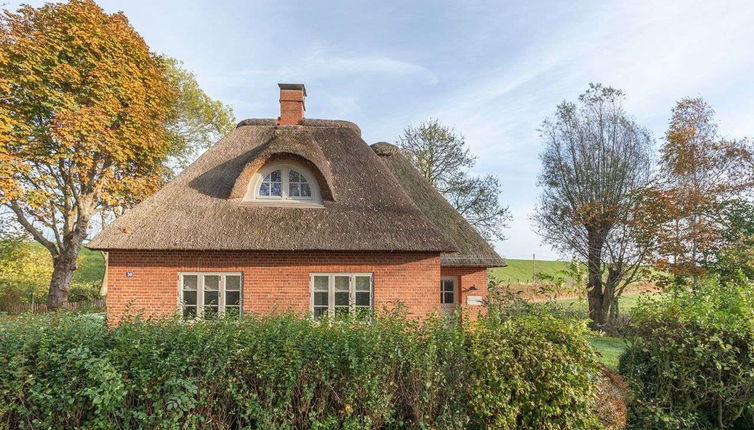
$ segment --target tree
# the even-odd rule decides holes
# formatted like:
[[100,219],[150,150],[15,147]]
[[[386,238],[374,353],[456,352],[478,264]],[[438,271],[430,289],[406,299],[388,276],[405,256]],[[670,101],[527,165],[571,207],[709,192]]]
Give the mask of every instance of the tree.
[[111,205],[127,197],[137,199],[152,193],[161,183],[165,174],[162,164],[173,144],[166,129],[176,95],[167,78],[163,61],[153,54],[122,13],[108,15],[91,0],[74,0],[64,4],[47,4],[39,8],[23,6],[15,13],[5,12],[0,21],[0,87],[4,90],[0,98],[1,156],[3,167],[0,171],[0,203],[8,207],[25,230],[49,251],[54,261],[47,306],[54,309],[65,302],[78,255],[92,218],[105,205]]
[[686,98],[678,101],[673,110],[661,155],[654,191],[659,208],[653,221],[659,226],[655,260],[659,267],[668,270],[674,277],[676,283],[681,284],[690,281],[694,286],[710,264],[711,251],[724,247],[720,242],[725,240],[727,226],[724,220],[725,207],[728,203],[751,195],[754,184],[754,152],[748,142],[723,139],[719,137],[713,109],[701,98]]
[[[170,142],[167,158],[163,160],[162,175],[153,179],[158,180],[158,186],[166,182],[195,160],[199,153],[234,129],[236,121],[231,107],[211,98],[202,90],[193,73],[185,69],[180,61],[167,57],[161,57],[169,85],[177,95],[171,105],[166,127],[167,138]],[[123,190],[117,194],[119,198],[103,202],[101,210],[102,226],[143,200],[148,195],[128,193],[132,189],[131,178],[122,177],[120,183]]]
[[604,324],[610,315],[617,315],[617,298],[628,283],[632,282],[640,272],[641,262],[646,254],[651,236],[646,233],[646,226],[639,215],[643,210],[644,201],[641,191],[648,181],[650,173],[652,140],[648,132],[633,121],[623,109],[624,94],[619,90],[597,84],[590,84],[589,89],[579,97],[579,104],[565,101],[558,106],[554,116],[545,120],[539,132],[545,148],[541,155],[542,168],[538,181],[542,189],[534,221],[544,241],[563,253],[569,254],[584,262],[587,267],[587,286],[590,318],[596,326]]
[[209,97],[200,87],[194,74],[184,68],[181,62],[171,58],[164,57],[163,61],[167,72],[167,76],[170,86],[176,89],[178,95],[172,108],[167,127],[168,136],[172,143],[169,153],[170,157],[166,163],[175,171],[181,170],[190,164],[196,157],[200,151],[205,150],[212,144],[231,131],[237,123],[231,107]]
[[476,158],[471,155],[463,136],[440,124],[438,120],[432,119],[421,123],[418,127],[408,127],[398,139],[398,145],[422,174],[454,207],[464,217],[488,240],[492,239],[505,240],[503,230],[510,219],[509,211],[499,200],[501,185],[498,179],[492,175],[481,177],[471,176],[467,170],[475,166]]
[[721,239],[716,246],[708,251],[709,255],[705,257],[705,263],[704,270],[719,276],[723,282],[735,282],[742,276],[754,282],[754,203],[744,200],[731,200],[724,205],[720,215],[722,219]]

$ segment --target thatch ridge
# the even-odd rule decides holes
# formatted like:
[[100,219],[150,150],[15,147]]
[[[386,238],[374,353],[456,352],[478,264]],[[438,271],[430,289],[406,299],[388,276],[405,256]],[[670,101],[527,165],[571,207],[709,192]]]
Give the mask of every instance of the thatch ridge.
[[456,247],[459,251],[455,253],[445,253],[441,255],[442,266],[468,266],[491,267],[506,266],[505,262],[489,244],[421,174],[401,152],[397,146],[386,142],[379,142],[370,146],[388,168],[417,206]]
[[[96,236],[88,245],[92,249],[196,250],[256,250],[287,251],[300,250],[434,252],[454,252],[456,248],[419,209],[379,158],[359,136],[357,130],[340,122],[321,122],[314,126],[303,126],[276,126],[270,122],[249,124],[237,128],[222,139],[177,177],[152,196],[117,219]],[[241,205],[240,199],[232,197],[239,188],[238,179],[259,156],[287,153],[296,154],[309,160],[322,174],[332,191],[331,199],[323,200],[323,208],[292,208]]]
[[[357,125],[349,121],[341,120],[313,119],[304,118],[300,125],[295,125],[279,126],[282,127],[298,127],[302,126],[311,127],[324,127],[328,128],[337,127],[347,128],[352,130],[359,136],[361,136],[361,130]],[[246,119],[239,122],[236,127],[251,126],[277,126],[277,120],[268,118],[252,118],[250,119]]]

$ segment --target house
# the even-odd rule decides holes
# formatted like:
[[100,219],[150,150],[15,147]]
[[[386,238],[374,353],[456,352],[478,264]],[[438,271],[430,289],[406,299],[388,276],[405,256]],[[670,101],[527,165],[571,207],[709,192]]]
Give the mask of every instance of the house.
[[242,122],[170,183],[108,226],[88,244],[88,248],[107,251],[107,308],[110,321],[118,321],[126,311],[158,315],[180,312],[186,317],[219,313],[264,313],[287,310],[319,316],[346,313],[371,313],[373,309],[401,303],[410,316],[419,317],[464,306],[477,311],[487,292],[487,268],[506,264],[500,256],[428,182],[392,144],[381,142],[370,146],[361,138],[359,127],[347,121],[304,119],[306,90],[300,84],[280,84],[280,117],[276,119],[249,119]]

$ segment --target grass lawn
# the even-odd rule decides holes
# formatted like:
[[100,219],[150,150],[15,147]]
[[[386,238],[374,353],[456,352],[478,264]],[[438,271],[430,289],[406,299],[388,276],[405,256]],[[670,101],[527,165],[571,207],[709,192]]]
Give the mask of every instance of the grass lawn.
[[491,278],[502,282],[521,283],[533,282],[533,277],[534,273],[542,273],[550,275],[555,275],[559,271],[567,269],[569,263],[563,261],[533,260],[515,259],[506,259],[508,267],[494,268],[489,270],[489,274]]
[[604,364],[612,369],[617,369],[619,357],[625,349],[626,345],[625,341],[621,338],[604,336],[588,336],[588,341],[592,347],[598,351],[601,356],[600,361]]
[[[600,361],[611,369],[617,369],[619,358],[625,349],[626,345],[625,340],[619,337],[601,336],[588,336],[587,340],[594,349],[601,355]],[[619,298],[620,313],[625,313],[637,305],[641,294],[633,294],[629,295],[624,295]],[[585,299],[566,299],[558,301],[561,303],[579,310],[579,312],[583,311],[586,316],[587,310],[587,303]]]

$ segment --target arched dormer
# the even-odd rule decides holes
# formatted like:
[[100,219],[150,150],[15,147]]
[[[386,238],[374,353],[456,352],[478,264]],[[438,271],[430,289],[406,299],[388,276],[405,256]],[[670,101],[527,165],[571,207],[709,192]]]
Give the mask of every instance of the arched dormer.
[[247,205],[290,207],[323,207],[323,201],[334,200],[332,190],[324,172],[319,169],[317,165],[300,155],[291,153],[274,153],[264,155],[249,162],[236,180],[230,198],[240,198],[242,204]]
[[269,163],[257,171],[251,178],[244,202],[255,202],[261,204],[268,204],[272,206],[301,206],[322,205],[322,199],[318,183],[313,174],[304,165],[287,160],[283,160]]

